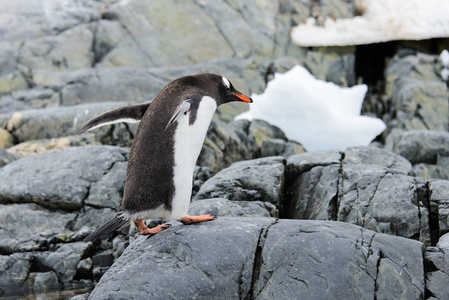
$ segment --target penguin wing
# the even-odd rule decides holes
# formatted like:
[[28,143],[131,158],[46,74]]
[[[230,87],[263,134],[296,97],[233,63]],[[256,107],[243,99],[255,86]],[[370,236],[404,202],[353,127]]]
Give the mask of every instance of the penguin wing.
[[136,123],[140,121],[144,115],[148,108],[151,102],[142,104],[132,105],[122,107],[108,111],[93,118],[86,122],[79,131],[79,133],[83,133],[96,128],[103,126],[121,122]]
[[165,129],[166,131],[170,125],[174,122],[178,120],[182,115],[186,115],[189,110],[191,106],[191,101],[192,103],[193,99],[189,99],[185,100],[179,105],[175,111],[175,112],[168,123]]

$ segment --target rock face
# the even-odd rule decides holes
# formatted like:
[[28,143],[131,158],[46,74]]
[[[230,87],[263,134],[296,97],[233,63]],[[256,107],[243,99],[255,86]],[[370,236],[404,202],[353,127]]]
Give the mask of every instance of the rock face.
[[275,298],[290,299],[301,294],[311,299],[322,299],[330,295],[343,299],[359,299],[388,298],[419,299],[424,297],[425,289],[423,259],[424,245],[415,241],[376,233],[353,225],[336,222],[285,220],[265,218],[220,218],[211,222],[190,226],[183,226],[177,222],[167,231],[152,237],[139,237],[123,254],[102,278],[88,299],[128,298],[139,299],[156,297],[160,298],[175,297],[192,298],[197,297],[203,299],[218,296],[228,299],[270,299]]

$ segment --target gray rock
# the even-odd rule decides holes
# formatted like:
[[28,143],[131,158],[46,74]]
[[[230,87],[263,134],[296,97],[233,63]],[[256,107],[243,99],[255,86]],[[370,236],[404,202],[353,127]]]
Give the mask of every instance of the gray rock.
[[30,287],[26,284],[26,280],[28,276],[34,256],[28,253],[15,253],[9,256],[0,255],[0,297],[7,297],[19,295],[28,295],[31,291]]
[[53,291],[59,290],[60,286],[58,280],[58,278],[54,272],[50,271],[49,272],[39,273],[38,272],[34,278],[33,290],[34,294],[42,294],[47,293]]
[[280,217],[343,221],[357,225],[379,232],[417,239],[427,243],[431,243],[428,203],[429,203],[427,182],[420,178],[411,177],[407,175],[411,169],[411,164],[406,160],[398,155],[379,149],[371,147],[357,147],[347,149],[343,154],[333,151],[312,152],[291,156],[287,162],[287,184],[285,200],[280,212]]
[[446,131],[422,130],[411,130],[395,134],[394,138],[387,141],[385,149],[394,152],[404,157],[414,164],[421,163],[425,163],[436,164],[437,162],[438,156],[449,156],[449,133]]
[[435,298],[432,299],[446,299],[449,292],[449,268],[448,264],[449,258],[449,244],[444,242],[449,237],[448,233],[440,238],[440,241],[437,245],[437,247],[428,247],[425,252],[426,280],[426,289],[428,290],[428,294]]
[[87,256],[87,254],[90,250],[92,244],[81,242],[71,243],[65,244],[60,247],[56,251],[49,253],[44,252],[36,254],[36,258],[38,262],[44,269],[48,268],[55,272],[60,282],[68,282],[72,280],[76,274],[79,262]]
[[74,213],[63,213],[54,211],[50,211],[39,206],[33,203],[28,204],[14,204],[0,205],[0,222],[2,226],[0,229],[0,253],[7,253],[42,250],[46,250],[50,241],[63,239],[73,233],[67,227],[77,215]]
[[1,148],[0,149],[0,168],[6,165],[7,164],[19,159],[19,155],[17,155],[7,152],[5,149]]
[[248,130],[251,137],[253,137],[259,147],[262,146],[263,141],[267,139],[280,139],[286,141],[288,140],[282,130],[277,127],[272,125],[265,121],[256,119],[252,121],[250,125]]
[[89,256],[88,258],[80,260],[77,266],[77,270],[76,273],[77,277],[82,278],[89,278],[91,273],[92,265],[92,260]]
[[109,102],[97,103],[66,107],[49,108],[44,110],[38,109],[28,110],[16,112],[12,115],[8,122],[8,129],[18,142],[23,142],[29,140],[55,138],[70,135],[77,134],[77,132],[84,122],[97,115],[111,109],[125,105],[127,103]]
[[431,220],[433,228],[436,232],[434,234],[437,236],[441,236],[449,231],[449,181],[443,180],[430,180],[428,183],[430,195],[429,197],[430,199]]
[[190,204],[188,212],[189,215],[197,215],[212,214],[220,217],[224,216],[229,217],[277,217],[277,210],[275,206],[269,202],[253,201],[232,201],[221,198],[216,198],[214,199],[203,199]]
[[273,139],[269,139],[263,140],[261,147],[261,157],[278,156],[282,156],[287,158],[295,154],[305,153],[306,151],[303,146],[299,143],[292,141],[285,141],[281,139]]
[[203,184],[195,198],[195,200],[210,198],[224,198],[235,201],[255,201],[270,202],[278,206],[283,197],[285,161],[283,157],[268,157],[247,161],[243,161],[235,163],[229,167],[219,172]]
[[[140,237],[133,242],[102,278],[90,295],[88,299],[129,298],[139,299],[175,297],[200,298],[222,297],[228,299],[290,299],[302,294],[311,299],[322,299],[328,296],[344,299],[357,299],[390,298],[417,299],[423,298],[425,291],[423,253],[424,249],[422,243],[397,237],[378,234],[353,225],[335,222],[239,218],[223,218],[193,226],[184,226],[176,222],[170,229],[151,237]],[[151,277],[151,282],[139,275],[143,272]]]
[[[97,206],[101,206],[98,201],[96,194],[101,192],[116,196],[117,201],[124,185],[113,186],[108,181],[102,188],[96,187],[106,180],[101,180],[104,175],[111,179],[125,174],[121,172],[115,173],[114,164],[118,162],[126,162],[128,152],[121,148],[106,146],[93,146],[91,147],[72,147],[55,151],[38,156],[25,157],[7,165],[0,169],[0,175],[3,179],[0,183],[0,203],[28,203],[33,202],[46,207],[67,210],[75,210],[81,208],[84,200],[89,200],[89,190],[95,186],[92,202]],[[121,181],[115,178],[115,182]],[[113,172],[110,176],[109,171]]]

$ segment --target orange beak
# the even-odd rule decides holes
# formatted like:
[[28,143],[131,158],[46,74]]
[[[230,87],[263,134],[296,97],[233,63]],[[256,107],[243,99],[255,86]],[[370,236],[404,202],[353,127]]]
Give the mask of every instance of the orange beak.
[[232,94],[238,97],[238,98],[244,102],[248,103],[252,103],[254,101],[251,98],[246,96],[242,94],[238,94],[234,93]]

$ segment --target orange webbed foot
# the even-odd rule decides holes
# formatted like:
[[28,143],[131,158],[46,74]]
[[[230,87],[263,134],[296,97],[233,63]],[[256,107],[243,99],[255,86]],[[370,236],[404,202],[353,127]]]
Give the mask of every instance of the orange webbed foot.
[[145,235],[153,235],[158,233],[170,227],[170,225],[168,224],[163,224],[150,229],[150,228],[147,227],[143,221],[144,220],[136,219],[134,222],[138,228],[140,234]]
[[197,223],[201,222],[214,220],[216,217],[216,216],[209,214],[207,215],[194,216],[186,215],[184,218],[180,219],[181,222],[187,225],[188,224]]

